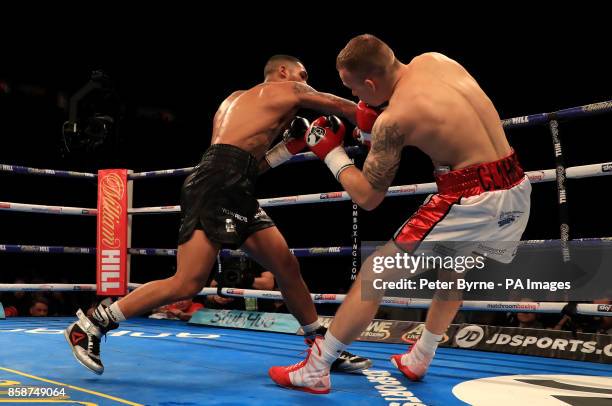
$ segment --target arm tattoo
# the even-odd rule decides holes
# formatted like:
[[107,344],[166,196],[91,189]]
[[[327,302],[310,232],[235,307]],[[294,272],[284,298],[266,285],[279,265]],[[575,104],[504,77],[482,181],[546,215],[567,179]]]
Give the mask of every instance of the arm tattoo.
[[312,93],[317,92],[312,87],[303,83],[297,82],[296,81],[293,85],[293,89],[296,94],[301,94]]
[[310,86],[303,83],[297,82],[293,84],[293,91],[298,97],[302,96],[303,103],[303,107],[322,111],[329,114],[336,114],[348,118],[353,122],[356,108],[356,104],[355,103],[332,94],[323,92],[319,92]]
[[372,141],[371,150],[366,160],[363,171],[364,175],[374,189],[384,191],[388,189],[394,178],[400,162],[401,156],[401,151],[404,145],[404,134],[401,133],[397,124],[386,125],[383,121],[382,123],[376,123],[372,131]]
[[308,85],[302,83],[296,82],[293,87],[295,94],[301,95],[306,94],[311,94],[321,98],[336,103],[338,103],[344,99],[342,99],[332,94],[317,91],[313,88]]

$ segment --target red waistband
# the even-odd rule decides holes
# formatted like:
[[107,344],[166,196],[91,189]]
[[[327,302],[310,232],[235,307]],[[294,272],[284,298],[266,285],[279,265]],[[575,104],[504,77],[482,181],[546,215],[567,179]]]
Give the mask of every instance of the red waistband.
[[524,177],[524,172],[519,162],[514,149],[511,154],[506,157],[496,161],[478,164],[441,174],[436,174],[435,178],[439,194],[462,194],[464,197],[477,195],[487,191],[508,189],[519,183]]

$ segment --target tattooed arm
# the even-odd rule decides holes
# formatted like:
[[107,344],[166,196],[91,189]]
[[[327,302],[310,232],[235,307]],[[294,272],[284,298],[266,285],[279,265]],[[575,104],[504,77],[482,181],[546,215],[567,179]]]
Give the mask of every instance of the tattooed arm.
[[354,167],[348,168],[341,173],[339,179],[344,188],[358,205],[366,210],[371,210],[377,207],[382,201],[395,176],[400,162],[402,149],[405,144],[405,134],[397,123],[390,120],[387,113],[383,113],[377,120],[372,130],[372,140],[371,149],[367,157],[362,171]]
[[[299,108],[304,108],[316,110],[328,114],[332,114],[341,116],[347,119],[355,125],[356,119],[357,104],[349,100],[327,93],[319,92],[304,83],[291,81],[287,81],[268,86],[262,88],[261,92],[266,92],[268,100],[272,100],[269,104],[270,108],[274,109],[283,116],[288,115],[293,116]],[[265,159],[260,161],[258,166],[259,174],[263,173],[271,168]]]
[[356,115],[356,103],[329,93],[319,92],[313,88],[306,84],[298,82],[292,82],[293,95],[297,98],[297,105],[301,108],[306,108],[320,111],[329,114],[339,115],[349,120],[352,124],[356,124],[355,113]]

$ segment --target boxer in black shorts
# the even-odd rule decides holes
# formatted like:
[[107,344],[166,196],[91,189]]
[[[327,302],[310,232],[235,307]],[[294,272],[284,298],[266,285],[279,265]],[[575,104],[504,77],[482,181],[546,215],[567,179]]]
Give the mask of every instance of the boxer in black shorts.
[[259,205],[254,195],[255,184],[258,173],[258,164],[256,158],[244,150],[229,144],[214,144],[208,149],[194,172],[186,179],[181,192],[182,223],[179,233],[178,246],[187,243],[195,230],[203,230],[210,241],[229,248],[235,249],[241,246],[249,236],[260,230],[275,226],[272,220]]
[[[308,343],[312,343],[315,336],[323,334],[313,302],[302,278],[297,260],[290,251],[285,240],[266,213],[260,208],[254,193],[257,175],[286,161],[305,147],[304,135],[309,125],[308,120],[294,116],[301,107],[340,115],[355,123],[356,103],[329,94],[318,92],[306,84],[307,74],[301,62],[292,56],[276,55],[268,61],[264,69],[265,81],[247,90],[234,92],[222,103],[214,117],[212,142],[195,171],[185,181],[181,194],[182,223],[179,233],[176,274],[166,279],[149,282],[108,307],[100,305],[89,319],[79,309],[78,320],[65,329],[65,336],[77,360],[86,367],[97,374],[103,373],[99,347],[101,336],[127,318],[139,315],[158,307],[193,297],[205,286],[219,250],[223,247],[244,249],[253,260],[273,273],[289,309],[302,326]],[[370,367],[372,361],[344,352],[334,369],[352,372]],[[268,151],[272,141],[285,129],[283,140]]]

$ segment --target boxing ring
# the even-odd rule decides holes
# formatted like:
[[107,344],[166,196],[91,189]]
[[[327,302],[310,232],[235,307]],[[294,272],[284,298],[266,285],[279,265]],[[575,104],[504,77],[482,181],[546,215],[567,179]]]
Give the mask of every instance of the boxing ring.
[[[268,377],[267,370],[271,365],[286,365],[303,359],[304,344],[301,337],[289,334],[210,327],[169,320],[133,319],[123,322],[118,330],[110,332],[103,353],[106,371],[103,376],[94,376],[75,362],[61,332],[74,318],[27,318],[15,317],[0,321],[0,404],[53,403],[93,405],[130,404],[189,405],[212,404],[308,404],[319,401],[324,404],[451,405],[513,405],[518,404],[595,406],[612,404],[612,367],[610,363],[598,363],[451,348],[440,348],[425,380],[417,383],[407,381],[388,361],[390,355],[406,351],[406,345],[357,341],[349,349],[374,361],[373,367],[360,374],[332,374],[332,393],[319,396],[278,388]],[[502,120],[506,129],[535,125],[547,125],[553,138],[556,168],[525,172],[532,183],[557,182],[561,242],[569,242],[569,230],[565,180],[612,175],[612,161],[565,168],[560,139],[558,121],[612,112],[612,100],[558,111]],[[548,302],[496,302],[464,301],[462,310],[518,312],[559,313],[566,303]],[[261,207],[273,207],[351,201],[346,191],[259,199]],[[0,210],[63,215],[96,216],[98,209],[0,202]],[[2,244],[0,252],[21,253],[93,255],[97,250],[92,247],[75,247]],[[96,291],[96,284],[0,284],[0,291]],[[18,174],[96,179],[96,174],[0,165],[0,171]],[[298,257],[353,256],[354,246],[293,248],[292,252]],[[391,186],[386,197],[412,196],[436,192],[436,183]],[[223,288],[222,292],[229,296],[276,300],[283,299],[279,292]],[[130,182],[140,179],[187,175],[193,167],[128,174]],[[428,308],[429,300],[386,297],[381,305],[411,308]],[[180,212],[179,206],[128,208],[130,216]],[[129,245],[129,255],[175,256],[176,249],[133,248]],[[579,304],[578,314],[607,317],[611,312],[595,304]],[[321,292],[312,294],[315,303],[341,303],[345,295]],[[295,163],[316,159],[312,152],[294,156],[290,162]],[[240,256],[240,251],[222,250],[220,256]],[[200,295],[217,294],[217,288],[204,288]],[[38,388],[38,393],[18,394],[24,388]],[[611,241],[609,235],[582,240]],[[612,358],[612,345],[602,350]],[[349,153],[358,153],[358,147],[348,147]],[[129,283],[129,288],[138,288],[137,284]],[[542,240],[527,243],[543,244]]]

